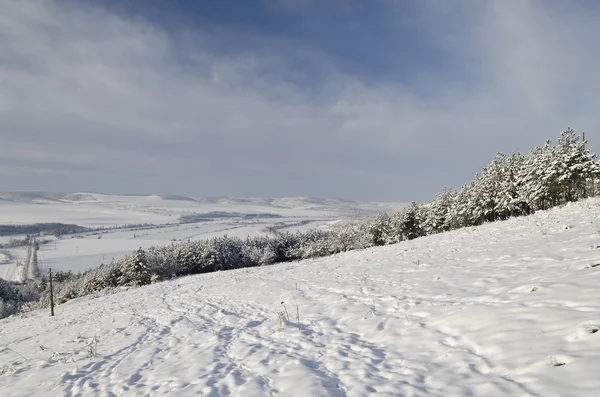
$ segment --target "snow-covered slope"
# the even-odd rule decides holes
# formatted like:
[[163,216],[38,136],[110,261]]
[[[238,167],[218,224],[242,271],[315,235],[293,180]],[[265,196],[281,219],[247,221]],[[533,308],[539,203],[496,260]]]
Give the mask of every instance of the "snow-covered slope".
[[397,245],[351,253],[323,259],[188,277],[122,292],[76,300],[58,307],[52,319],[44,310],[0,321],[0,396],[144,396],[149,395],[258,396],[597,396],[600,389],[600,331],[600,250],[600,200],[594,199],[532,216],[419,239]]

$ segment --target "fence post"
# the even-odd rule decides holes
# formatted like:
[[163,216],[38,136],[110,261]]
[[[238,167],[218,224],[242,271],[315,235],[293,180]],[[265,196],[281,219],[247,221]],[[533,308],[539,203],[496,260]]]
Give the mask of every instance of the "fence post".
[[52,271],[50,267],[49,270],[49,275],[50,293],[50,300],[51,316],[54,316],[54,305],[53,290],[53,286]]

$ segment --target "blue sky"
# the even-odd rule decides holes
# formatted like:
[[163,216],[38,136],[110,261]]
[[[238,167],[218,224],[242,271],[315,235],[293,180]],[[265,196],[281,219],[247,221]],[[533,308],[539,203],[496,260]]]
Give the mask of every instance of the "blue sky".
[[445,186],[460,187],[492,159],[497,151],[526,151],[550,138],[554,140],[567,125],[586,132],[592,148],[597,148],[600,54],[597,50],[599,6],[591,1],[566,2],[539,0],[368,1],[298,0],[115,1],[111,0],[0,0],[0,190],[98,191],[120,193],[170,193],[197,196],[327,196],[386,201],[428,200]]

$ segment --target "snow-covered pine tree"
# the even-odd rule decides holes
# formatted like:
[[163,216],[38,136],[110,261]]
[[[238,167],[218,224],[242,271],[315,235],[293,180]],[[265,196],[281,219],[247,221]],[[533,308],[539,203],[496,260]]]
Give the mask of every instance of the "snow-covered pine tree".
[[[277,258],[277,248],[274,243],[274,240],[265,236],[258,236],[251,238],[249,237],[245,240],[242,248],[244,257],[247,258],[247,261],[250,266],[260,266],[269,265],[275,262]],[[282,233],[274,235],[277,236]]]
[[371,243],[375,246],[380,246],[390,244],[393,240],[394,233],[392,225],[392,220],[390,216],[386,213],[382,213],[370,222],[367,228],[367,232],[369,233]]
[[[476,191],[481,199],[481,210],[484,221],[493,221],[507,219],[510,215],[519,215],[519,198],[517,189],[518,179],[517,175],[522,164],[522,155],[513,153],[510,157],[501,152],[498,152],[494,160],[485,168],[482,176],[478,182]],[[479,222],[474,218],[476,224]]]
[[137,285],[135,286],[151,284],[151,273],[147,261],[145,252],[141,247],[132,254],[124,259],[121,264],[121,268],[122,274],[119,283],[121,285]]
[[176,243],[167,246],[157,247],[150,247],[146,252],[146,258],[151,273],[157,280],[165,280],[170,279],[181,274],[186,274],[181,272],[181,267],[177,259],[177,253],[176,249],[180,244]]
[[566,130],[562,131],[557,145],[554,150],[553,166],[558,175],[557,180],[557,184],[560,192],[559,195],[560,202],[568,202],[577,200],[588,196],[587,189],[589,181],[598,175],[598,164],[595,158],[595,154],[590,151],[573,129],[569,126]]
[[527,207],[524,199],[520,197],[518,188],[519,184],[519,180],[518,176],[523,166],[524,157],[519,153],[512,153],[511,156],[504,156],[501,169],[499,170],[500,176],[497,187],[496,198],[495,196],[496,205],[494,209],[496,218],[499,219],[506,219],[511,216],[517,216],[527,214]]
[[582,169],[582,174],[586,181],[583,188],[584,192],[584,197],[590,197],[595,195],[597,191],[597,184],[600,177],[600,161],[595,153],[590,151],[587,146],[587,141],[583,137],[581,145],[583,149],[585,161],[584,161]]
[[550,140],[547,140],[542,148],[535,147],[525,158],[518,176],[518,195],[525,200],[530,211],[541,209],[544,210],[553,206],[552,192],[556,190],[556,182],[557,178],[556,173],[551,167],[553,156],[553,149]]
[[484,202],[485,198],[485,185],[483,182],[483,178],[477,174],[472,182],[468,184],[466,190],[465,188],[463,199],[461,203],[462,207],[460,211],[466,223],[462,226],[473,226],[482,224],[485,219],[485,206]]
[[330,248],[328,242],[330,232],[328,231],[317,229],[310,229],[302,232],[298,230],[294,235],[296,238],[296,244],[290,251],[289,255],[297,259],[302,259],[326,256],[331,254]]
[[210,265],[206,259],[208,255],[206,253],[208,250],[205,242],[200,241],[196,242],[186,242],[177,244],[174,248],[177,265],[173,272],[176,276],[202,273]]
[[541,149],[538,147],[534,147],[524,159],[522,166],[517,175],[517,184],[518,194],[526,203],[528,207],[532,210],[536,209],[536,198],[534,192],[534,184],[540,182],[537,178],[537,163]]
[[243,241],[236,237],[221,236],[223,237],[217,237],[211,240],[211,248],[217,253],[217,270],[226,270],[247,267],[247,258],[244,257],[243,252]]
[[429,205],[426,218],[423,225],[426,234],[432,234],[447,231],[451,229],[449,214],[454,205],[458,193],[453,189],[449,189],[445,187],[441,192],[436,195],[432,203]]
[[498,152],[495,158],[488,166],[484,168],[483,173],[479,181],[478,191],[481,197],[480,204],[481,211],[484,221],[495,221],[497,217],[497,213],[496,209],[499,201],[501,183],[504,176],[503,174],[503,170],[506,164],[506,156],[504,153]]
[[466,212],[468,198],[469,194],[469,185],[465,183],[459,191],[457,191],[451,207],[449,209],[446,217],[445,226],[450,230],[457,229],[468,225],[468,215]]
[[422,206],[416,203],[417,202],[412,202],[403,212],[402,222],[400,227],[403,235],[408,240],[424,236],[425,234],[423,227],[424,217],[425,219],[424,212]]

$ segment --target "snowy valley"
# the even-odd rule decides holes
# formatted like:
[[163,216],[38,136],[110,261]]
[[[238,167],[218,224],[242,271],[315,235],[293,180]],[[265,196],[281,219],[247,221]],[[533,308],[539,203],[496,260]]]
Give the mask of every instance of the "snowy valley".
[[[58,238],[49,233],[38,238],[42,243],[38,255],[38,266],[42,274],[46,274],[49,268],[59,271],[84,271],[114,260],[119,260],[139,248],[167,245],[175,241],[188,241],[205,240],[224,235],[241,238],[266,234],[266,228],[273,227],[290,232],[315,228],[324,228],[343,217],[397,210],[406,205],[401,203],[381,203],[359,202],[339,199],[293,198],[266,199],[254,198],[194,198],[171,195],[116,195],[89,193],[12,192],[0,194],[0,225],[24,226],[42,223],[58,223],[76,226],[90,230],[64,234]],[[0,278],[19,281],[23,279],[17,266],[27,259],[27,243],[19,246],[0,250]],[[25,237],[25,234],[5,235],[0,235],[0,244]]]

